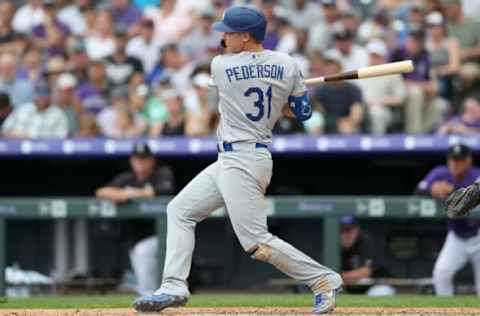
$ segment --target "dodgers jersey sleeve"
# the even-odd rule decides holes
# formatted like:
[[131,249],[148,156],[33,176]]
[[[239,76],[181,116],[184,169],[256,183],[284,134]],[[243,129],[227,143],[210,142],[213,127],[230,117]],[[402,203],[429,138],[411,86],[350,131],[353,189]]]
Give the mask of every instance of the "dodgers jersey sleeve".
[[216,56],[212,61],[211,67],[212,79],[211,87],[216,87],[218,94],[220,120],[217,132],[217,138],[219,142],[255,142],[267,144],[271,142],[273,125],[280,118],[282,108],[287,102],[288,96],[295,94],[301,94],[306,90],[303,78],[298,67],[291,56],[283,53],[266,50],[260,52],[243,52],[235,54],[228,54]]
[[305,84],[305,80],[301,71],[298,64],[294,62],[294,76],[293,80],[294,80],[293,90],[290,94],[296,96],[304,94],[307,90],[307,88]]

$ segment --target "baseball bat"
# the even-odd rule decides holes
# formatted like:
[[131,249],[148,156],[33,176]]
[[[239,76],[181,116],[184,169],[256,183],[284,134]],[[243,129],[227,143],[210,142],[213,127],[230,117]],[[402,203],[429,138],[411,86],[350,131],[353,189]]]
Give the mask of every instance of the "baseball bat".
[[414,68],[412,60],[406,60],[404,61],[388,63],[372,66],[360,68],[356,70],[338,73],[320,77],[311,78],[305,80],[305,84],[309,85],[321,83],[326,82],[330,82],[346,80],[355,79],[361,79],[373,77],[383,76],[395,74],[407,73],[413,71]]

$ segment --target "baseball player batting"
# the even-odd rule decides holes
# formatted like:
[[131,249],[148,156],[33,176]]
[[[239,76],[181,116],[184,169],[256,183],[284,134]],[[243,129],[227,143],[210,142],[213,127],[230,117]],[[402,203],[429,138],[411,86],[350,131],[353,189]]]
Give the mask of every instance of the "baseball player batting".
[[268,262],[287,275],[308,285],[314,294],[314,312],[319,314],[331,312],[335,308],[336,295],[343,283],[339,274],[322,265],[284,241],[268,232],[265,193],[272,175],[272,158],[268,148],[272,141],[272,129],[278,119],[286,112],[301,121],[311,118],[312,111],[304,80],[298,66],[289,55],[264,49],[261,44],[265,35],[267,22],[263,13],[251,7],[236,6],[227,9],[222,20],[213,25],[214,30],[222,33],[222,44],[226,49],[226,54],[217,56],[211,62],[211,85],[218,93],[220,120],[217,132],[218,148],[218,159],[194,178],[167,206],[167,235],[166,256],[161,287],[154,294],[136,299],[133,304],[135,310],[143,312],[158,312],[168,307],[184,305],[190,296],[187,282],[194,249],[194,234],[196,225],[207,217],[212,211],[225,206],[237,237],[246,253],[256,260]]

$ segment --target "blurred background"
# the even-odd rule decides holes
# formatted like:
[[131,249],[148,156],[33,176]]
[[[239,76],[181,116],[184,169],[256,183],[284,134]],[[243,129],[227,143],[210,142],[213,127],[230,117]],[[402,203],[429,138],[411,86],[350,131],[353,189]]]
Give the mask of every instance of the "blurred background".
[[[412,59],[416,69],[410,74],[308,87],[314,110],[313,118],[303,123],[284,117],[274,127],[274,173],[268,194],[274,207],[269,222],[270,230],[324,263],[332,253],[336,270],[342,271],[352,293],[389,294],[405,291],[451,295],[455,293],[480,293],[479,221],[447,222],[442,217],[441,202],[453,189],[471,184],[480,174],[474,166],[480,144],[480,0],[263,0],[253,1],[201,0],[43,0],[15,1],[1,0],[0,11],[0,216],[7,218],[4,248],[8,296],[24,296],[42,292],[55,293],[125,291],[147,293],[156,288],[163,242],[153,235],[155,230],[155,204],[141,204],[143,200],[173,195],[216,158],[214,133],[218,121],[217,106],[208,87],[211,57],[222,53],[219,34],[211,32],[211,26],[231,4],[252,4],[263,10],[269,23],[263,47],[293,55],[306,78],[324,75],[404,59]],[[227,219],[220,215],[199,224],[191,281],[192,290],[233,289],[258,289],[272,291],[305,291],[302,286],[285,280],[280,273],[245,256]],[[298,216],[304,198],[319,199],[308,217]],[[335,215],[335,230],[326,232],[325,207]],[[389,214],[389,198],[405,199],[393,214]],[[411,196],[421,195],[419,210],[412,209],[407,202]],[[275,216],[276,209],[290,206],[287,216]],[[363,209],[355,198],[372,197]],[[459,261],[438,259],[443,246],[445,257],[459,257]],[[440,200],[438,204],[420,204],[433,198]],[[294,203],[274,202],[281,196]],[[115,218],[124,210],[129,218]],[[379,216],[375,200],[383,206]],[[459,255],[451,249],[463,249]]]

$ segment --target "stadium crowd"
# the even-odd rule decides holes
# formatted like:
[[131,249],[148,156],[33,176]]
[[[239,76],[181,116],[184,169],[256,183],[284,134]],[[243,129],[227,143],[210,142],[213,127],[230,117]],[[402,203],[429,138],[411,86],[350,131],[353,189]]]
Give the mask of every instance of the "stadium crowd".
[[1,0],[0,5],[0,124],[2,138],[83,138],[98,137],[125,138],[141,136],[156,137],[167,135],[203,136],[213,134],[218,117],[215,102],[216,98],[208,87],[210,59],[221,52],[220,35],[211,31],[211,25],[232,4],[251,4],[263,9],[268,20],[268,30],[264,44],[265,48],[284,52],[295,57],[305,77],[318,76],[396,60],[413,59],[415,71],[403,76],[392,76],[309,87],[315,110],[312,118],[304,124],[288,118],[282,118],[275,127],[276,134],[303,133],[314,135],[329,133],[353,134],[418,133],[480,133],[480,22],[476,20],[480,13],[480,1],[452,0],[262,0],[240,1],[216,0],[114,0],[106,1],[84,0],[39,0],[17,1]]

